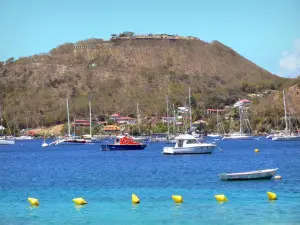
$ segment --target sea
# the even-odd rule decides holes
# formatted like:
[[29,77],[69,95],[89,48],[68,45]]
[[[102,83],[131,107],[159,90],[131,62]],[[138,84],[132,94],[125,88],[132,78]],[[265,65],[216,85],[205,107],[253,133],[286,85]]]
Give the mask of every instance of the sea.
[[[162,155],[162,149],[165,143],[149,143],[143,151],[100,151],[100,143],[53,146],[41,148],[42,140],[24,141],[17,141],[15,145],[0,147],[0,224],[43,224],[128,224],[132,225],[139,224],[206,224],[219,225],[236,224],[241,225],[296,224],[300,224],[300,142],[275,142],[262,137],[251,141],[235,141],[207,140],[215,143],[219,146],[212,154],[202,155]],[[282,176],[282,180],[234,181],[221,181],[217,174],[228,172],[242,172],[269,168],[278,168],[277,175]],[[83,197],[89,203],[80,207],[73,204],[72,198]],[[40,205],[36,207],[29,206],[28,197],[38,198]],[[171,195],[182,195],[184,202],[180,204],[173,203]],[[223,194],[228,198],[228,202],[220,203],[213,196],[218,194]],[[133,205],[130,198],[134,192],[140,199],[140,204]],[[269,201],[267,195],[268,190],[277,194],[277,200]],[[257,154],[254,149],[260,150]]]

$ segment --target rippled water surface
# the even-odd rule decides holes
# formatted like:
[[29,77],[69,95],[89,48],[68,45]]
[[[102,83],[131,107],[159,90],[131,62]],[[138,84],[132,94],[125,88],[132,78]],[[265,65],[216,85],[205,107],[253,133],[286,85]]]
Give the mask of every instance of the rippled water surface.
[[[12,146],[0,146],[0,224],[218,224],[300,224],[300,142],[274,142],[261,138],[260,140],[246,141],[217,141],[219,148],[212,155],[205,155],[165,156],[161,154],[163,143],[151,143],[144,151],[100,152],[100,144],[72,145],[41,148],[42,140],[28,141],[20,141]],[[262,169],[279,168],[277,173],[284,178],[277,181],[273,180],[228,182],[220,181],[217,174],[224,172],[238,172]],[[71,199],[76,197],[84,197],[88,204],[82,207],[75,207]],[[225,194],[230,201],[220,205],[214,198],[214,194]],[[185,202],[179,205],[174,204],[171,198],[172,194],[179,194],[183,196]],[[27,198],[34,197],[39,199],[40,207],[30,207]],[[278,201],[268,201],[266,191],[274,191],[278,197]],[[131,205],[131,193],[138,195],[142,202],[138,205]],[[261,151],[258,153],[253,152],[257,147]]]

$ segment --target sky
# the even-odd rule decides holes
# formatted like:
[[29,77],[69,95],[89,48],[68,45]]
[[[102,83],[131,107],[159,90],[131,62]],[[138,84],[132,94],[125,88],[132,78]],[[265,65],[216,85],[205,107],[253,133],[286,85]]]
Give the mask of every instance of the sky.
[[47,52],[58,45],[68,42],[74,42],[90,38],[98,38],[109,39],[111,34],[129,31],[139,34],[158,33],[163,33],[195,36],[207,42],[217,40],[232,48],[248,59],[267,70],[275,74],[286,77],[295,77],[300,75],[300,1],[296,0],[194,0],[151,0],[147,1],[135,0],[80,0],[31,0],[27,1],[21,0],[0,0],[0,61],[4,61],[11,57],[17,58]]

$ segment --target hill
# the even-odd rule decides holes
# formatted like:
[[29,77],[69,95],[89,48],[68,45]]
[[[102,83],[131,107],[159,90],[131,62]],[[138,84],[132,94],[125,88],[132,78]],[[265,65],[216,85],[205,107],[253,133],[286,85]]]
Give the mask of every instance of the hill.
[[67,43],[52,49],[49,53],[36,55],[15,60],[11,58],[4,63],[0,64],[0,88],[1,102],[6,116],[9,121],[17,120],[18,124],[24,125],[27,117],[30,126],[43,125],[51,125],[66,121],[65,99],[68,95],[70,99],[70,111],[73,116],[80,117],[88,115],[88,107],[87,96],[92,93],[93,114],[97,117],[106,114],[117,112],[124,114],[135,114],[135,105],[138,101],[142,115],[163,115],[166,110],[165,96],[168,95],[171,103],[175,103],[175,107],[187,103],[188,89],[191,85],[194,101],[199,108],[212,107],[217,107],[221,108],[234,102],[248,93],[280,88],[287,80],[270,73],[243,57],[232,49],[217,41],[208,43],[195,38],[157,38],[149,37],[143,38],[134,36],[121,38],[121,35],[106,41],[99,39],[90,39],[73,43]]

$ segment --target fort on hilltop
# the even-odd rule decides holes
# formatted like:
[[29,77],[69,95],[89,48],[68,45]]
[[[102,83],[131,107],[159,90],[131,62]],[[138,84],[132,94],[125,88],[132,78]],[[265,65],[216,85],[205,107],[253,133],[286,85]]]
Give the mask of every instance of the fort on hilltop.
[[[191,36],[180,36],[176,34],[177,35],[161,34],[144,34],[136,35],[132,32],[123,32],[118,35],[114,34],[110,35],[112,36],[110,40],[110,41],[125,40],[173,40],[171,41],[180,40],[200,40],[199,38]],[[108,42],[106,41],[101,40],[103,41],[99,44],[89,44],[85,45],[85,44],[74,45],[74,50],[90,50],[97,49],[99,46],[104,44]]]
[[[132,34],[131,36],[131,32],[124,32],[117,36],[118,35],[112,35],[111,41],[112,40],[118,40],[123,39],[127,40],[142,39],[161,39],[178,40],[200,40],[196,37],[190,36],[169,35],[170,34],[154,34],[140,35],[136,35]],[[127,34],[128,33],[130,34]]]

